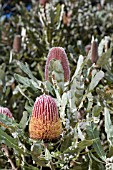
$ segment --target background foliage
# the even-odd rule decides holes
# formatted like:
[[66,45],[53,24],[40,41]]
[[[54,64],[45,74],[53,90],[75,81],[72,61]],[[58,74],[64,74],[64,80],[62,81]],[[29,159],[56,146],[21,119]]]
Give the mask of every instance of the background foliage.
[[[39,170],[48,169],[55,170],[59,169],[68,170],[93,170],[97,169],[102,170],[112,170],[113,164],[113,159],[112,155],[113,149],[113,79],[113,58],[112,54],[113,24],[113,5],[107,0],[103,6],[100,2],[82,0],[84,1],[75,1],[71,0],[63,1],[52,1],[44,6],[38,1],[33,0],[31,4],[31,10],[26,9],[25,3],[15,3],[15,14],[11,16],[8,20],[6,19],[0,22],[0,105],[9,108],[13,114],[14,119],[8,118],[0,113],[0,120],[1,124],[0,131],[0,169],[28,169]],[[44,141],[37,141],[29,138],[28,128],[29,120],[31,115],[34,102],[37,97],[45,92],[55,98],[59,110],[59,114],[63,125],[63,132],[60,139],[58,141],[45,143]],[[44,70],[48,52],[50,48],[56,46],[60,46],[64,48],[67,54],[70,63],[71,75],[70,83],[64,83],[62,79],[58,82],[46,82],[44,78]],[[85,46],[91,44],[92,39],[97,39],[98,43],[98,52],[99,58],[96,65],[91,63],[91,51],[87,52]],[[13,43],[15,35],[21,35],[21,49],[19,52],[15,52]],[[51,70],[58,74],[63,72],[59,61],[55,61]],[[2,17],[2,6],[0,5]]]

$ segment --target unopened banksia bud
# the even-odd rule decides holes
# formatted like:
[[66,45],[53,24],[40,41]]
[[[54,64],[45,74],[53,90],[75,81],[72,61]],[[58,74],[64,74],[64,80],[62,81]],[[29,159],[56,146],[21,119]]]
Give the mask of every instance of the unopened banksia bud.
[[10,118],[14,117],[12,115],[12,114],[8,108],[4,107],[0,107],[0,114],[3,114]]
[[62,125],[59,117],[57,108],[56,104],[54,100],[51,96],[47,95],[44,94],[39,97],[37,97],[36,101],[35,101],[33,109],[32,114],[29,125],[29,130],[30,138],[35,139],[53,140],[59,138],[62,131]]
[[14,38],[13,47],[14,52],[18,53],[19,51],[20,53],[21,47],[21,36],[20,35],[16,35]]
[[53,59],[62,61],[61,62],[61,64],[64,71],[64,80],[65,82],[69,81],[70,77],[70,71],[68,59],[64,49],[61,47],[54,47],[52,48],[51,48],[48,54],[47,60],[45,68],[45,79],[48,80],[49,80],[49,69],[50,61]]
[[98,45],[96,41],[94,41],[92,42],[91,51],[91,61],[92,63],[96,63],[98,59]]

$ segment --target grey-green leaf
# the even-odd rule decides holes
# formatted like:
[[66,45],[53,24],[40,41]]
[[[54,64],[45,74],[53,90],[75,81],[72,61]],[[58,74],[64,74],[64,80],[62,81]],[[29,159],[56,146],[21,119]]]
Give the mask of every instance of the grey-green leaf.
[[19,149],[18,142],[15,140],[17,139],[15,139],[10,136],[0,128],[0,143],[1,143],[5,144],[11,148],[13,148],[17,151],[18,151],[19,154],[24,154],[23,150],[20,148]]
[[23,114],[23,116],[19,124],[20,124],[20,125],[24,130],[25,128],[28,123],[28,115],[27,111],[24,111]]
[[100,80],[104,77],[104,72],[100,70],[100,71],[95,74],[92,78],[91,82],[89,86],[89,92],[93,90],[98,84]]
[[98,117],[99,116],[102,109],[102,107],[98,105],[96,105],[93,107],[92,114],[94,117]]
[[101,67],[105,66],[107,64],[108,60],[111,56],[112,52],[112,48],[109,49],[109,50],[100,57],[99,58],[97,62],[97,65]]
[[111,146],[113,146],[113,127],[110,117],[110,113],[107,107],[104,108],[105,122],[105,129],[107,136],[107,138]]
[[100,139],[99,138],[99,132],[98,132],[96,127],[93,122],[91,123],[88,125],[87,125],[86,129],[88,136],[90,140],[92,139],[96,139],[93,144],[93,147],[100,158],[104,161],[106,160],[106,156],[105,151],[104,151],[102,146],[101,143]]

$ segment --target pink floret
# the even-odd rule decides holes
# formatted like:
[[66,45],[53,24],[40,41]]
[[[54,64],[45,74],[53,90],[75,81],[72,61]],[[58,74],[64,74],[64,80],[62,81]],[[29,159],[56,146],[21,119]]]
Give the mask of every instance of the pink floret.
[[43,94],[45,95],[41,95],[40,97],[37,97],[36,101],[35,101],[32,114],[34,115],[32,116],[38,118],[36,119],[41,118],[39,119],[43,120],[43,122],[49,121],[53,122],[51,121],[57,121],[59,117],[58,116],[58,110],[56,104],[54,100],[51,96],[47,95]]
[[0,107],[0,114],[3,114],[9,117],[10,118],[14,117],[12,115],[12,114],[8,108],[4,107]]

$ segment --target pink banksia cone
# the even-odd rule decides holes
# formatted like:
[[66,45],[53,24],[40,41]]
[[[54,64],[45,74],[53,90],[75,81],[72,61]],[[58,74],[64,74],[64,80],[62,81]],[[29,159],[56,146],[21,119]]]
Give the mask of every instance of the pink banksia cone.
[[17,53],[20,52],[21,48],[21,36],[20,35],[16,35],[14,38],[13,45],[13,51]]
[[12,115],[12,114],[8,108],[4,107],[0,107],[0,114],[3,114],[10,118],[14,117]]
[[92,42],[91,51],[91,61],[92,63],[96,63],[98,59],[98,45],[96,41],[94,41]]
[[35,101],[33,109],[32,114],[29,125],[29,130],[30,138],[35,139],[52,140],[57,139],[59,138],[62,131],[62,124],[59,117],[57,108],[56,104],[54,100],[51,96],[47,95],[44,94],[39,97],[37,97],[36,101]]
[[61,61],[62,67],[64,71],[64,80],[65,82],[69,81],[70,77],[70,71],[68,59],[64,49],[61,47],[54,47],[52,48],[51,48],[48,54],[47,60],[45,68],[45,79],[48,80],[49,80],[49,68],[50,62],[52,59],[59,60]]

